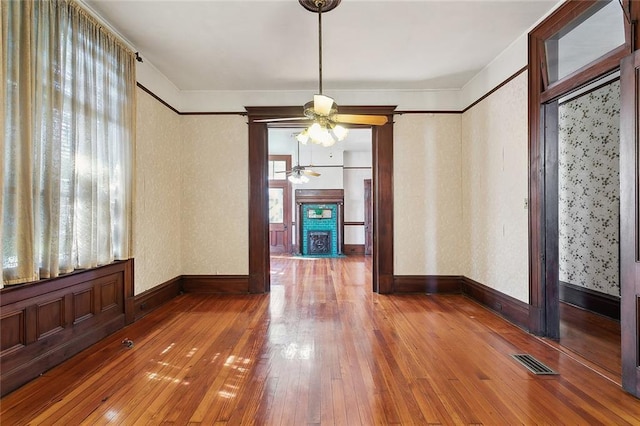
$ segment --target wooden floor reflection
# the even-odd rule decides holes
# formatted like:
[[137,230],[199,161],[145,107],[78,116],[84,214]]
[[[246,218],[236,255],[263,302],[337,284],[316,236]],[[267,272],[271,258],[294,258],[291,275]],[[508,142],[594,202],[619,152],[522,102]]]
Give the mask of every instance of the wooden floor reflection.
[[[337,259],[272,258],[272,287],[269,295],[222,296],[185,294],[2,399],[0,422],[4,425],[33,424],[217,424],[298,425],[478,424],[495,425],[536,424],[640,424],[640,403],[613,383],[559,350],[530,335],[461,295],[413,295],[381,296],[371,292],[371,258],[353,256]],[[535,376],[511,358],[514,353],[529,353],[561,374],[554,376]],[[130,349],[121,344],[126,337],[135,343]]]

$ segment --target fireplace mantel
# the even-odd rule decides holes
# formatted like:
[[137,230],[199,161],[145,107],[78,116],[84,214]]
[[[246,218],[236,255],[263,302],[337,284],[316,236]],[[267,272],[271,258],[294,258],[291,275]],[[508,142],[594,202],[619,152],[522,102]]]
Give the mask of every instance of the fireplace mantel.
[[304,234],[303,223],[303,210],[305,204],[336,205],[337,209],[337,244],[336,248],[339,255],[343,254],[344,250],[343,244],[344,222],[344,189],[298,189],[295,191],[296,213],[296,254],[303,254],[303,238]]

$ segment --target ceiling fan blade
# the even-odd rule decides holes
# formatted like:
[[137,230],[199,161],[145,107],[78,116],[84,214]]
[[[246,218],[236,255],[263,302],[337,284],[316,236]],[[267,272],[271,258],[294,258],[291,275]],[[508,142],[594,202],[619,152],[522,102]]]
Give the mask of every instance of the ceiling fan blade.
[[322,95],[314,95],[314,101],[313,99],[314,107],[314,112],[319,115],[324,116],[328,116],[331,112],[332,108],[334,104],[334,100],[328,96]]
[[334,114],[331,118],[332,121],[341,123],[360,124],[378,125],[382,125],[386,124],[388,120],[386,116],[370,115],[341,114]]
[[253,122],[257,123],[272,122],[294,121],[305,120],[309,120],[309,118],[307,117],[290,117],[286,118],[276,118],[266,119],[254,120]]
[[321,174],[312,170],[308,169],[304,169],[306,170],[302,170],[302,174],[303,173],[309,176],[317,177],[321,176]]

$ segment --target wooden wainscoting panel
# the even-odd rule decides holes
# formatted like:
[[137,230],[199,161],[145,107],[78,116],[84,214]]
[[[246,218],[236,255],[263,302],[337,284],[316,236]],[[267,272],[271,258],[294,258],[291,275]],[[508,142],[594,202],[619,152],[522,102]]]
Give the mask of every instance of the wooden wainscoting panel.
[[95,285],[99,288],[100,300],[100,312],[105,312],[109,310],[119,309],[123,307],[124,297],[123,286],[122,284],[123,278],[122,274],[113,274],[115,275],[108,276],[96,281]]
[[5,314],[4,311],[0,321],[0,342],[0,357],[13,351],[26,345],[25,322],[25,318],[26,314],[25,310],[19,310]]
[[394,293],[461,293],[462,276],[452,275],[421,275],[419,276],[394,276]]
[[37,329],[36,334],[38,340],[43,339],[56,333],[63,330],[65,325],[65,319],[64,298],[60,297],[36,305],[36,324]]
[[73,317],[73,324],[78,324],[94,316],[95,314],[94,305],[95,307],[94,298],[94,289],[93,286],[80,290],[72,293]]
[[560,282],[560,301],[573,305],[591,312],[599,314],[615,320],[620,320],[620,298],[564,282]]
[[175,297],[182,293],[182,278],[178,276],[140,294],[135,297],[134,305],[135,315],[135,320],[137,321],[160,306],[166,303]]
[[55,279],[5,288],[0,291],[0,302],[2,313],[2,350],[0,354],[0,393],[4,395],[126,325],[125,293],[132,293],[130,261],[120,261],[109,265],[85,271],[80,271]]
[[513,323],[528,331],[529,321],[529,311],[530,305],[496,290],[479,283],[465,276],[462,281],[462,291],[465,295],[497,313]]
[[249,276],[229,275],[182,275],[182,288],[185,293],[207,293],[230,294],[245,294],[249,292]]

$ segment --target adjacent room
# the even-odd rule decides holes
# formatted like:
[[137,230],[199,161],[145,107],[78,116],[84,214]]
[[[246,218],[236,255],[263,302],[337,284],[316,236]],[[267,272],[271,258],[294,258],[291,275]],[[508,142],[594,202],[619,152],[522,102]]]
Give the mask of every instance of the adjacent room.
[[640,91],[640,0],[401,1],[329,0],[7,0],[1,3],[0,133],[3,280],[0,289],[0,423],[5,424],[561,424],[640,424]]

